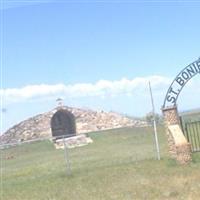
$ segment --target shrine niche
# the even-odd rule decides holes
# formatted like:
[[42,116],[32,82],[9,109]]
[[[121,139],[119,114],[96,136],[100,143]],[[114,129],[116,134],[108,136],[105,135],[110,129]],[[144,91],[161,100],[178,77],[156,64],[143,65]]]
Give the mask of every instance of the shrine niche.
[[76,133],[76,127],[75,118],[73,114],[67,110],[63,109],[59,109],[52,117],[51,120],[51,126],[52,136],[57,138],[55,139],[66,137],[64,138],[74,136]]

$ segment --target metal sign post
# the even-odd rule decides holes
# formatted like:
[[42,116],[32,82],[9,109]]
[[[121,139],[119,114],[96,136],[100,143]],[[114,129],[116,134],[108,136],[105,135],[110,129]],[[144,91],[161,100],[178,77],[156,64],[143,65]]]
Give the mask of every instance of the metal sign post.
[[155,142],[157,154],[157,159],[160,160],[160,153],[158,139],[157,133],[157,129],[155,115],[155,110],[153,98],[151,87],[150,81],[149,83],[149,87],[151,99],[152,107],[153,120],[154,132]]
[[63,137],[64,151],[66,163],[67,169],[67,175],[71,175],[71,170],[69,158],[69,154],[68,149],[65,142],[64,135]]

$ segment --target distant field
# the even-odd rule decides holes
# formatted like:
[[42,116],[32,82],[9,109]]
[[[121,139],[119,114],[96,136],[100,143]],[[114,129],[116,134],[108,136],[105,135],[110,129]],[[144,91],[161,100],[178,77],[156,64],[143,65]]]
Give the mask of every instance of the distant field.
[[194,110],[190,112],[186,112],[181,114],[181,115],[183,122],[194,121],[200,121],[200,109],[196,109],[198,110]]
[[153,133],[152,128],[128,128],[106,131],[99,133],[91,133],[90,136],[95,142],[90,145],[69,150],[70,161],[71,165],[71,174],[69,177],[66,172],[66,166],[63,150],[56,150],[50,141],[46,141],[22,145],[5,150],[2,150],[3,164],[3,174],[2,178],[3,188],[1,191],[3,193],[2,200],[110,200],[159,199],[199,199],[200,193],[200,175],[199,171],[200,167],[200,154],[193,154],[193,162],[188,166],[179,166],[172,160],[168,159],[166,140],[163,127],[158,128],[162,161],[157,161],[155,151]]

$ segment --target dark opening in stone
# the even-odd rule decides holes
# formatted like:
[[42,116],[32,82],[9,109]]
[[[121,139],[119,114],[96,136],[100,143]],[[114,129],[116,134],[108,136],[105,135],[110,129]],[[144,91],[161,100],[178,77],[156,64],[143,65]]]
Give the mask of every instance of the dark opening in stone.
[[51,119],[51,126],[52,136],[57,138],[68,137],[72,136],[72,135],[76,134],[76,128],[75,119],[74,115],[70,112],[66,110],[62,109],[56,112]]

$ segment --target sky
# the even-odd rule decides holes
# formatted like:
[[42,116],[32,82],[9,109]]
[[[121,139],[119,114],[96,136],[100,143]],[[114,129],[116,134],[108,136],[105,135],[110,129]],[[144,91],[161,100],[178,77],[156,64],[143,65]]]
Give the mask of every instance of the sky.
[[[185,67],[200,57],[200,28],[199,24],[200,18],[200,1],[117,1],[76,1],[32,0],[26,1],[2,0],[1,5],[1,86],[0,92],[1,98],[1,133],[18,122],[39,113],[46,112],[54,108],[58,97],[63,98],[65,105],[96,110],[114,111],[133,116],[143,116],[152,110],[151,106],[148,82],[151,82],[156,110],[159,113],[169,86],[178,73]],[[199,107],[200,89],[200,80],[198,74],[186,85],[178,100],[179,110],[186,110]]]

